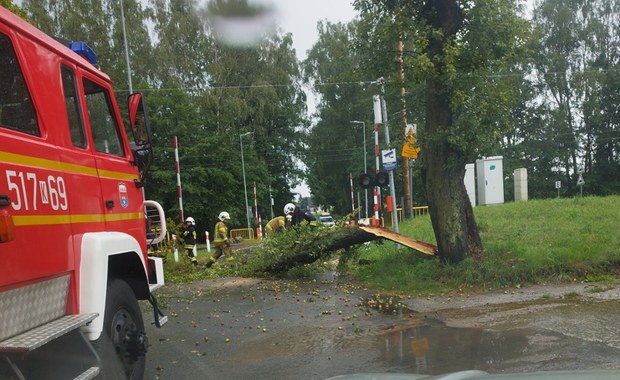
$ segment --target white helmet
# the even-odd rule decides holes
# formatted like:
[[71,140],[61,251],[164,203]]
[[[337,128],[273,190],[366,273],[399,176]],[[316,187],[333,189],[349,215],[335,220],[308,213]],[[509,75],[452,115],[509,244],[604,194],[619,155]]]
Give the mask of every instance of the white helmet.
[[220,221],[229,220],[230,218],[230,216],[228,212],[224,211],[222,211],[219,215],[218,217]]
[[195,225],[195,221],[194,218],[190,217],[189,217],[187,218],[186,218],[185,222],[189,222],[193,225]]
[[285,215],[292,214],[294,211],[296,206],[292,203],[287,203],[284,207],[284,213]]

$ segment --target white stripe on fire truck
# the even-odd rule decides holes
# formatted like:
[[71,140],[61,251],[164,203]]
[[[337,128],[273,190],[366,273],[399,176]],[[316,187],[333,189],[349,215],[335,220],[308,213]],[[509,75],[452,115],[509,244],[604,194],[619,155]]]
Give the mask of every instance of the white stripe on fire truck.
[[0,162],[11,163],[26,166],[30,166],[42,169],[46,169],[77,174],[82,174],[99,177],[123,180],[132,181],[139,178],[133,174],[106,170],[80,165],[66,163],[62,163],[57,161],[0,151]]
[[24,226],[47,225],[61,224],[82,223],[110,222],[132,220],[136,219],[140,220],[144,220],[144,213],[140,212],[134,213],[110,214],[83,214],[73,215],[69,214],[65,215],[14,215],[12,218],[15,226]]

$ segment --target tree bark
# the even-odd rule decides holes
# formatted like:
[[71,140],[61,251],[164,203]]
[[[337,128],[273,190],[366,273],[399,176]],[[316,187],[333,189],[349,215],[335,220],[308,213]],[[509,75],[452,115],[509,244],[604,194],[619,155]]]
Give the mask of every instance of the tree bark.
[[467,256],[481,252],[482,245],[472,208],[464,183],[466,157],[458,148],[449,141],[449,131],[453,123],[453,115],[450,102],[452,95],[449,87],[444,60],[444,48],[460,29],[463,21],[462,11],[456,0],[428,0],[426,4],[424,14],[428,24],[442,33],[429,33],[429,56],[433,61],[437,74],[427,79],[426,112],[426,122],[425,126],[426,142],[423,152],[423,169],[430,214],[437,243],[439,256],[445,263],[456,263],[464,260]]

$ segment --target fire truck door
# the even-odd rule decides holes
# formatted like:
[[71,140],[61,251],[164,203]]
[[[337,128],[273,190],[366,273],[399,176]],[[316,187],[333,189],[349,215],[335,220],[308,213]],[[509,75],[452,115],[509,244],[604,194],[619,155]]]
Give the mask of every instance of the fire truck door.
[[86,103],[97,168],[102,194],[103,212],[105,216],[106,230],[128,232],[140,242],[145,242],[145,225],[142,189],[137,187],[135,182],[139,180],[138,176],[137,167],[133,165],[130,151],[116,113],[110,89],[88,78],[84,78],[83,83],[86,96]]

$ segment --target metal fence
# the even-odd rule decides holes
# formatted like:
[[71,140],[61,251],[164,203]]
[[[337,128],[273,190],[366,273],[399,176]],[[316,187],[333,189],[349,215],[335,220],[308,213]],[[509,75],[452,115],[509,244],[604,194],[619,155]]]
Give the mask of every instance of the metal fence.
[[233,229],[229,230],[230,238],[235,239],[240,237],[241,238],[251,240],[251,239],[255,239],[254,230],[251,228],[245,228],[241,229]]
[[[428,214],[429,210],[428,211],[428,206],[418,206],[412,208],[412,213],[414,218],[420,216]],[[393,226],[392,217],[392,213],[387,213],[387,211],[384,215],[385,220],[383,224],[381,225],[386,225]],[[397,212],[398,218],[399,221],[403,220],[403,209],[401,208],[397,208]]]

